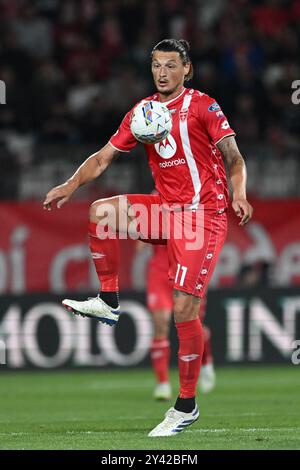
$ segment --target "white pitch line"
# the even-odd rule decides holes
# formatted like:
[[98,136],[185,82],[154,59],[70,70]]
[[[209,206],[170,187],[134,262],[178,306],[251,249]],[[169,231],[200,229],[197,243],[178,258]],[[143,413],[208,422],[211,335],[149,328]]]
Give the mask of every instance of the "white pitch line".
[[220,417],[218,418],[227,417],[234,417],[239,416],[237,417],[246,416],[263,416],[268,414],[266,413],[248,412],[235,414],[229,413],[223,413],[219,412],[221,413],[205,413],[205,417]]
[[187,430],[184,432],[191,433],[209,433],[238,432],[291,432],[300,431],[300,427],[294,427],[290,428],[228,428],[212,429],[214,428],[208,429],[193,429]]
[[[300,427],[293,427],[289,428],[224,428],[192,429],[187,429],[184,433],[221,433],[252,432],[291,432],[300,431]],[[115,434],[119,432],[114,430],[108,431],[98,430],[100,431],[67,431],[64,433],[58,433],[58,434],[81,435],[94,435],[109,434]],[[40,434],[39,432],[35,433],[25,432],[0,432],[0,436],[29,436],[35,434]],[[143,431],[135,431],[136,435],[137,434]]]

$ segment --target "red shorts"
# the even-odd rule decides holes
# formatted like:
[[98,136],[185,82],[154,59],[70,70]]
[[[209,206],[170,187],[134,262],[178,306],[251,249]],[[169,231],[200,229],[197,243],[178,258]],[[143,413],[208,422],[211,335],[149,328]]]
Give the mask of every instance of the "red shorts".
[[146,242],[163,244],[167,245],[169,264],[169,275],[173,288],[202,298],[205,294],[227,234],[227,218],[226,211],[220,214],[216,211],[203,209],[184,211],[169,211],[165,208],[161,212],[162,203],[159,195],[128,194],[127,198],[132,206],[132,211],[139,223],[138,228],[141,234],[140,238]]
[[168,278],[168,271],[164,271],[160,270],[158,266],[151,260],[148,268],[147,283],[147,307],[150,312],[163,310],[172,313],[173,309],[173,292],[172,285]]
[[[160,270],[155,263],[154,264],[151,259],[150,264],[148,269],[147,280],[147,307],[150,312],[161,311],[166,311],[171,314],[173,310],[173,292],[172,285],[168,278],[168,273]],[[204,319],[206,311],[206,295],[201,300],[199,312],[199,317],[202,321]]]

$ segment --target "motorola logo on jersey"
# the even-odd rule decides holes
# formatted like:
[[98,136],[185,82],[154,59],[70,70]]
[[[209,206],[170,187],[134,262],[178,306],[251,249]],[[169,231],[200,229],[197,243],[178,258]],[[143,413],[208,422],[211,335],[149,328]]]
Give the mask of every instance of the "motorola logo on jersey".
[[181,165],[186,164],[186,160],[183,158],[179,158],[177,159],[165,162],[163,162],[159,163],[159,167],[162,168],[166,168]]
[[175,141],[171,134],[169,134],[169,136],[161,141],[155,144],[155,149],[158,154],[164,159],[168,159],[172,158],[175,154],[177,149],[177,146]]

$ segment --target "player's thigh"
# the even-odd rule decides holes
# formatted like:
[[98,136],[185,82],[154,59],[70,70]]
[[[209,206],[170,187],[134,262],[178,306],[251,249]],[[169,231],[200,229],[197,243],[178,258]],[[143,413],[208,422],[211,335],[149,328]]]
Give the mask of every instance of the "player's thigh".
[[[102,226],[107,226],[120,233],[131,233],[134,237],[139,230],[139,226],[146,227],[150,224],[151,226],[151,215],[153,211],[152,206],[159,205],[160,200],[158,195],[128,194],[108,198],[100,199],[93,202],[90,207],[90,221],[101,225]],[[146,236],[148,235],[147,229],[145,230]]]
[[119,231],[127,231],[130,220],[128,217],[129,206],[129,202],[126,195],[121,195],[112,197],[100,199],[93,202],[90,207],[90,221],[101,225],[102,226],[107,226],[114,230]]
[[168,251],[170,267],[169,275],[174,285],[174,289],[200,298],[204,297],[220,253],[226,238],[227,230],[227,218],[226,213],[220,214],[203,211],[202,217],[199,218],[193,226],[193,228],[197,233],[198,240],[192,242],[188,235],[183,232],[182,236],[177,238],[171,235],[168,245]]
[[162,210],[162,205],[160,197],[158,194],[127,194],[126,196],[129,203],[129,209],[128,214],[132,221],[131,226],[138,235],[138,238],[145,242],[156,244],[166,244],[166,240],[164,240],[163,233]]

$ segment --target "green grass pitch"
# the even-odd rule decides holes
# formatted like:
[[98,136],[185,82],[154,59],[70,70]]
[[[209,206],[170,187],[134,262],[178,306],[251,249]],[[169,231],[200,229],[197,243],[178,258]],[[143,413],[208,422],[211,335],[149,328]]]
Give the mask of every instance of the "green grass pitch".
[[[184,432],[169,438],[148,438],[147,433],[162,420],[164,412],[173,404],[154,402],[152,398],[153,379],[151,370],[133,370],[99,371],[11,373],[1,371],[0,380],[1,408],[0,449],[67,449],[143,450],[260,449],[300,449],[300,366],[286,366],[281,367],[217,368],[218,383],[216,390],[207,396],[198,396],[201,418]],[[172,371],[172,384],[177,390],[177,373]]]

